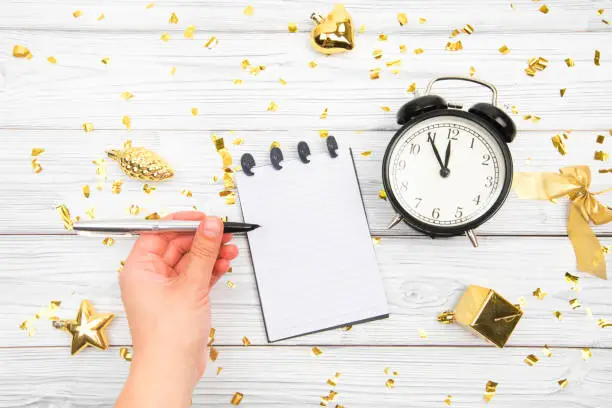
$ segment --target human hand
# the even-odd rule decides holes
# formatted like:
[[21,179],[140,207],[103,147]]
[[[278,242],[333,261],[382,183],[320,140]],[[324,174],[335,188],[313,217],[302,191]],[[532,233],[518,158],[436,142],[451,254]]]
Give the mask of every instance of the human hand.
[[182,212],[169,215],[165,219],[186,220],[201,220],[200,226],[195,234],[173,233],[151,233],[141,235],[134,245],[121,274],[119,281],[134,348],[134,355],[127,384],[117,403],[117,407],[145,406],[150,407],[181,407],[189,405],[191,393],[204,371],[207,360],[207,346],[211,323],[209,291],[211,287],[220,279],[230,266],[230,261],[238,255],[237,246],[228,243],[232,238],[231,234],[223,234],[223,225],[219,218],[207,216],[199,212]]

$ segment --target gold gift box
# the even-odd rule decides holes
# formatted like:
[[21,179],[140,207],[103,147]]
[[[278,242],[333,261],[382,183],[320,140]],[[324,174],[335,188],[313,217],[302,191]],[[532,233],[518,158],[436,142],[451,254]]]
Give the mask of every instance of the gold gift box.
[[519,306],[512,304],[492,289],[474,285],[470,285],[465,292],[458,303],[454,311],[455,321],[488,340],[498,347],[503,347],[506,343],[511,335],[523,314]]

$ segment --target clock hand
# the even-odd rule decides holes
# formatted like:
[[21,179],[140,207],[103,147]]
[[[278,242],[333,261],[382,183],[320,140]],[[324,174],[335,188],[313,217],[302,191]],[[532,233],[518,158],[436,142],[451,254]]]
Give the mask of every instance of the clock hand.
[[449,171],[448,165],[450,157],[451,151],[451,140],[449,140],[446,151],[445,156],[444,168]]
[[442,160],[433,140],[434,139],[429,139],[429,140],[431,144],[437,160],[441,167],[440,174],[443,177],[447,177],[449,173],[448,169],[445,166],[442,161]]

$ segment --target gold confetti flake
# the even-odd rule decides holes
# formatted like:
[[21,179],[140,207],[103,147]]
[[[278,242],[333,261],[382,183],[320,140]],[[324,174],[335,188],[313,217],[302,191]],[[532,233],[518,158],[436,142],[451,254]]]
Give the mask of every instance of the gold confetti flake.
[[488,381],[485,387],[484,399],[487,403],[494,397],[496,393],[496,389],[498,385],[498,383],[492,381]]
[[165,32],[160,36],[162,37],[160,37],[162,41],[167,42],[168,42],[171,37],[167,32]]
[[401,60],[398,59],[398,60],[387,61],[385,64],[386,64],[386,66],[390,68],[395,67],[399,67],[401,64]]
[[113,181],[112,186],[112,193],[115,194],[120,194],[122,190],[123,181],[121,179]]
[[150,9],[154,7],[156,5],[153,3],[149,3],[146,7],[146,9]]
[[365,31],[365,24],[361,24],[359,29],[359,33],[364,33]]
[[381,241],[381,237],[372,237],[373,246],[374,245],[379,245]]
[[566,378],[564,379],[558,380],[558,384],[561,388],[565,388],[568,384],[568,379]]
[[92,132],[94,130],[93,125],[92,123],[88,122],[87,122],[82,125],[82,126],[85,132]]
[[131,118],[128,116],[123,116],[122,119],[122,123],[126,128],[129,131],[131,128]]
[[267,108],[267,111],[270,112],[276,112],[278,109],[278,105],[273,101],[271,101]]
[[227,198],[226,196],[225,201],[226,205],[234,205],[236,202],[236,198],[234,193],[231,193]]
[[419,337],[423,339],[427,339],[428,338],[428,334],[427,333],[424,329],[420,328],[418,330]]
[[125,347],[121,347],[119,351],[119,353],[120,357],[124,359],[126,361],[131,362],[132,360],[132,353],[129,349]]
[[235,283],[234,283],[230,280],[229,279],[226,283],[226,286],[231,289],[234,289],[236,287]]
[[320,119],[326,119],[328,116],[328,108],[325,108],[321,114],[320,117]]
[[243,82],[243,80],[241,79],[234,79],[233,82],[233,84],[238,85],[242,84]]
[[218,44],[218,40],[216,36],[211,36],[204,46],[208,49],[212,49],[216,47]]
[[385,190],[383,189],[381,189],[378,194],[378,198],[385,200],[387,199],[387,195]]
[[234,180],[233,179],[233,175],[229,173],[225,173],[223,177],[224,186],[226,190],[235,188]]
[[372,152],[370,149],[369,151],[365,151],[360,154],[365,157],[369,157],[372,153]]
[[549,358],[552,356],[552,352],[548,345],[545,345],[541,350],[544,355]]
[[472,66],[469,71],[469,76],[472,77],[476,74],[476,68]]
[[408,23],[408,19],[406,14],[402,12],[397,14],[397,19],[401,27]]
[[418,48],[414,50],[414,54],[417,55],[423,54],[424,52],[425,51],[421,48]]
[[120,96],[123,99],[127,101],[133,98],[134,96],[131,92],[127,91],[124,92],[120,94]]
[[510,53],[511,51],[507,45],[503,45],[503,46],[499,48],[499,52],[503,55],[506,55]]
[[279,83],[282,85],[287,85],[287,81],[282,78],[279,78]]
[[604,24],[609,25],[611,24],[608,20],[604,19],[601,20]]
[[175,75],[177,69],[176,67],[172,67],[171,72],[170,70],[170,75]]
[[189,189],[181,189],[180,191],[181,195],[185,196],[186,197],[192,197],[192,191]]
[[567,88],[561,88],[560,91],[560,97],[564,97],[565,94],[567,90]]
[[215,362],[217,359],[219,354],[215,347],[211,346],[210,345],[209,356],[212,362]]
[[185,30],[184,33],[184,37],[189,39],[193,39],[196,30],[196,26],[194,25],[188,25]]
[[32,148],[31,152],[31,156],[36,157],[45,152],[45,149],[43,148]]
[[448,406],[450,406],[452,402],[452,395],[447,395],[446,400],[445,398],[444,403]]
[[254,12],[254,7],[249,4],[250,5],[247,5],[243,12],[244,14],[248,16],[252,16]]
[[346,332],[351,331],[353,326],[352,325],[348,325],[344,327],[343,326],[343,330]]
[[82,16],[83,14],[84,13],[80,10],[77,10],[72,13],[74,18],[78,18]]
[[178,16],[173,12],[170,17],[169,19],[169,23],[172,24],[178,24],[179,20]]
[[242,342],[243,346],[250,346],[251,344],[250,340],[245,336],[242,338]]
[[445,324],[450,324],[454,322],[455,318],[455,313],[452,311],[449,310],[441,312],[437,317],[437,321],[440,323]]
[[147,183],[143,185],[142,189],[146,194],[150,194],[154,192],[156,190],[156,186],[155,186]]
[[583,360],[587,361],[588,360],[592,357],[592,353],[590,349],[591,348],[586,347],[581,350],[581,355]]
[[405,53],[407,52],[407,48],[405,44],[401,44],[399,47],[399,49],[401,53]]
[[101,13],[97,19],[99,21],[100,21],[104,20],[105,16],[103,13],[102,14]]
[[595,151],[594,155],[594,159],[600,161],[607,161],[608,157],[608,153],[607,153],[603,151]]
[[612,327],[612,322],[611,322],[604,318],[599,318],[597,321],[597,325],[602,328]]
[[329,135],[329,131],[327,130],[319,130],[318,133],[319,131],[319,136],[322,138],[327,138]]
[[105,246],[109,247],[113,246],[115,241],[114,240],[112,237],[105,237],[102,242]]
[[31,59],[32,55],[30,51],[27,47],[20,45],[14,45],[12,53],[15,58],[24,58]]
[[556,135],[551,138],[553,145],[558,151],[561,155],[566,155],[567,153],[567,148],[564,142],[564,141],[560,135]]
[[157,220],[161,219],[161,216],[156,212],[154,212],[146,216],[145,217],[146,220]]
[[223,367],[219,367],[218,366],[216,375],[219,376],[221,373],[223,369]]
[[378,38],[379,41],[386,41],[388,40],[388,36],[387,35],[383,33],[379,33]]
[[529,354],[524,360],[525,363],[530,366],[534,366],[539,360],[539,359],[536,355],[532,354]]
[[524,309],[527,305],[527,303],[525,297],[521,296],[518,300],[518,304],[521,309]]
[[310,61],[309,60],[308,65],[310,68],[314,68],[318,66],[318,63],[317,62],[313,60],[314,61]]
[[294,33],[298,31],[298,27],[297,23],[293,22],[289,22],[288,25],[288,30],[290,33]]
[[192,109],[191,107],[191,112],[192,116],[197,116],[199,113],[199,109],[197,107],[193,107]]
[[394,379],[387,379],[385,386],[390,389],[394,388],[395,387],[395,383]]
[[575,65],[575,64],[574,60],[570,57],[569,57],[565,59],[565,62],[568,67],[574,67]]
[[463,49],[463,46],[461,41],[460,40],[456,42],[447,42],[445,49],[449,51],[458,51]]
[[451,33],[450,38],[453,38],[461,34],[461,31],[457,29],[453,29],[453,31]]
[[416,83],[414,82],[407,88],[407,92],[410,93],[414,93],[416,91],[417,87]]
[[90,196],[90,186],[88,185],[84,185],[82,188],[82,192],[85,198],[89,198]]
[[570,300],[569,299],[569,303],[573,310],[575,310],[581,307],[582,306],[580,302],[577,298],[575,298]]
[[596,66],[600,66],[600,60],[601,54],[599,50],[595,50],[594,59],[594,63]]
[[532,293],[538,300],[542,300],[546,297],[547,293],[548,292],[546,292],[540,288],[538,288]]
[[603,15],[603,14],[605,11],[605,9],[600,9],[597,11],[598,15]]
[[95,207],[88,207],[85,211],[86,215],[90,217],[91,219],[95,219]]
[[596,139],[596,143],[603,144],[605,140],[605,136],[603,135],[598,135]]
[[101,62],[105,65],[109,65],[110,63],[110,57],[103,57],[101,60]]
[[237,406],[240,404],[244,397],[244,396],[242,393],[238,392],[236,392],[231,399],[231,404]]
[[243,145],[244,143],[244,139],[240,138],[235,138],[232,142],[232,144],[236,146]]
[[373,50],[372,54],[375,59],[379,59],[383,56],[383,52],[382,49],[377,49]]
[[370,69],[370,78],[373,80],[379,79],[380,77],[380,73],[381,69],[379,68],[373,68],[375,69]]
[[419,22],[421,24],[425,24],[427,21],[427,19],[423,17],[420,17]]
[[57,62],[56,58],[52,56],[49,56],[47,59],[49,63],[54,64],[58,63]]
[[65,204],[61,204],[56,207],[56,210],[60,216],[63,222],[65,230],[72,230],[73,228],[73,222],[71,218],[70,212],[66,205]]
[[33,158],[31,161],[32,171],[37,174],[41,173],[43,169],[39,162],[37,158]]
[[131,215],[135,216],[139,214],[140,212],[140,208],[139,206],[135,204],[131,204],[129,208],[128,209],[128,213]]
[[511,109],[512,113],[516,115],[520,114],[519,113],[519,112],[516,106],[512,106]]
[[563,319],[563,314],[559,311],[557,310],[553,312],[554,316],[558,319],[556,320],[562,321]]
[[549,12],[549,7],[545,4],[543,5],[539,8],[539,11],[544,14],[548,14]]
[[474,26],[470,24],[466,24],[462,29],[462,32],[468,35],[471,35],[474,31]]
[[323,354],[323,351],[318,347],[316,346],[312,348],[312,354],[316,357],[317,357]]
[[246,59],[241,62],[241,65],[243,69],[244,70],[248,69],[251,65],[248,59]]
[[573,275],[568,272],[566,272],[564,276],[565,276],[565,281],[573,285],[577,285],[579,282],[579,277]]

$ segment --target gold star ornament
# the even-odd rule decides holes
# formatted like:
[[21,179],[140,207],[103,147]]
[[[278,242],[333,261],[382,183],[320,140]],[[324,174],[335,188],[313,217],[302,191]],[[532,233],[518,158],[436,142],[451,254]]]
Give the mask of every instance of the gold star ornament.
[[53,323],[54,327],[65,331],[72,334],[71,355],[75,355],[88,346],[92,346],[104,350],[108,349],[108,343],[104,331],[115,316],[113,313],[103,314],[97,314],[89,300],[83,300],[79,307],[77,315],[75,320],[60,320]]

